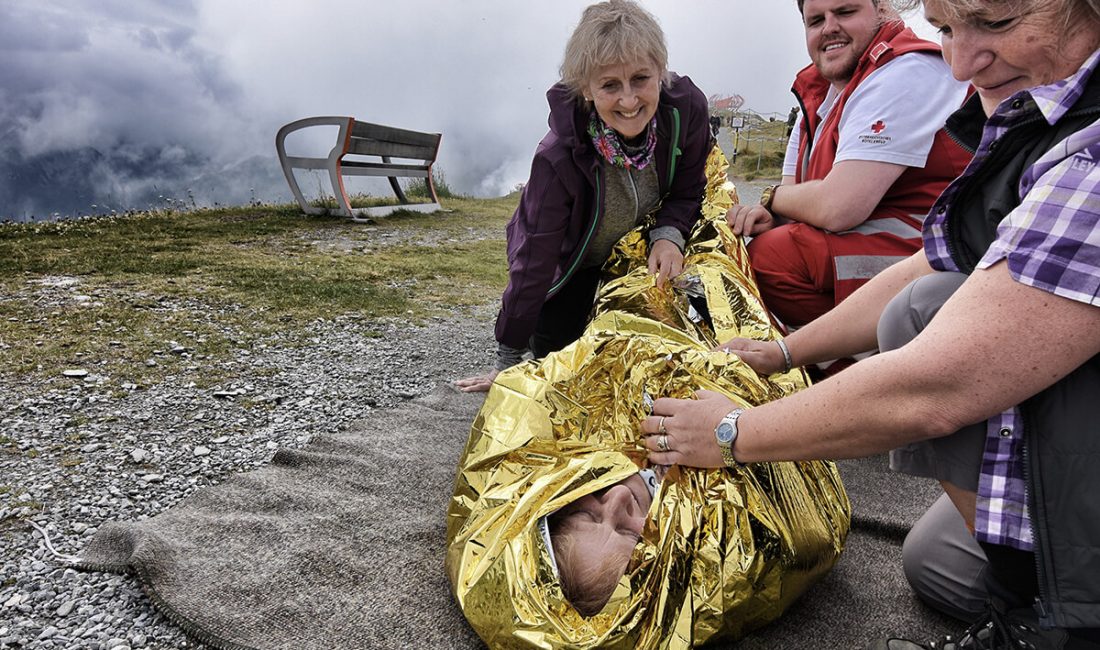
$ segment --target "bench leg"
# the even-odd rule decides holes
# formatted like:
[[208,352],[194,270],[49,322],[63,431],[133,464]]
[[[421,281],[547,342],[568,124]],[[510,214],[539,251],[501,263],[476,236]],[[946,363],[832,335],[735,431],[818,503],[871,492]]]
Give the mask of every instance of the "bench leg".
[[[395,194],[401,204],[408,204],[409,202],[402,189],[396,177],[390,176],[388,179],[389,183]],[[391,157],[387,156],[381,156],[383,163],[392,163]]]
[[295,199],[304,213],[311,215],[321,215],[326,213],[326,209],[310,206],[305,198],[294,175],[293,170],[286,161],[284,156],[281,155],[281,165],[289,186]]
[[427,172],[426,183],[430,198],[432,203],[438,204],[439,201],[434,184],[434,175],[432,167],[433,165],[429,164]]
[[398,199],[401,204],[408,204],[409,202],[402,189],[396,177],[390,176],[388,179],[391,186]]
[[345,189],[339,161],[334,161],[329,167],[329,174],[334,190],[334,194],[337,205],[338,214],[345,217],[352,217],[353,215],[349,201]]

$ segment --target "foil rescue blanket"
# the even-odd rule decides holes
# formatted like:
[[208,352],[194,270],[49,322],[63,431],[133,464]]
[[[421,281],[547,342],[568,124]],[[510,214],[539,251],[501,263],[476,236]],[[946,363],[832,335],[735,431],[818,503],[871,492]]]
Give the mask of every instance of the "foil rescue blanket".
[[658,287],[645,268],[646,247],[642,229],[623,237],[605,268],[615,278],[601,289],[593,319],[579,340],[563,350],[500,373],[475,421],[459,465],[449,511],[446,568],[456,599],[472,627],[491,648],[680,648],[733,639],[778,617],[802,592],[831,568],[841,553],[850,523],[850,506],[835,467],[827,462],[761,463],[713,471],[673,466],[660,484],[627,569],[602,612],[583,618],[564,597],[538,521],[581,496],[607,487],[637,472],[646,463],[639,425],[648,412],[648,397],[692,397],[698,388],[718,391],[747,407],[782,397],[807,385],[801,370],[762,378],[736,357],[710,349],[735,335],[767,340],[779,337],[760,301],[742,242],[730,232],[723,217],[732,200],[725,159],[717,149],[708,162],[708,185],[702,216],[687,245],[684,273],[669,287]]

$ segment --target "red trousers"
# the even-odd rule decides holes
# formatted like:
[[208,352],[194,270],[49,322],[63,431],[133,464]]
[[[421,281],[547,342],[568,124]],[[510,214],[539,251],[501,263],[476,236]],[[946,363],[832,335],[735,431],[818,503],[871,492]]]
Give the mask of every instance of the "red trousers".
[[754,237],[748,246],[750,259],[765,306],[785,325],[798,327],[806,324],[831,309],[835,304],[834,290],[835,276],[833,259],[824,230],[796,222],[774,228]]
[[892,216],[869,220],[855,229],[841,233],[832,233],[801,223],[783,225],[756,236],[747,247],[765,305],[786,325],[798,327],[808,323],[829,310],[881,271],[910,256],[921,248],[920,227]]

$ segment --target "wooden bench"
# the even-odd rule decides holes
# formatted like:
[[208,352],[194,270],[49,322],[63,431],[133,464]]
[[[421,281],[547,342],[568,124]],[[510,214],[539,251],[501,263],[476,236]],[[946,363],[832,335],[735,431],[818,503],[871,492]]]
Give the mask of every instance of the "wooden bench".
[[[292,122],[280,128],[276,136],[276,146],[281,166],[293,194],[303,211],[308,214],[336,214],[349,217],[356,221],[366,221],[360,217],[382,216],[398,210],[432,212],[441,209],[432,176],[432,169],[442,136],[438,133],[425,133],[358,121],[351,117],[325,116],[306,118]],[[386,176],[400,203],[396,205],[352,209],[344,186],[343,176]],[[286,136],[293,132],[315,126],[339,126],[339,131],[335,145],[325,158],[288,156],[285,147]],[[324,170],[328,172],[337,206],[334,210],[308,204],[293,173],[294,169]],[[410,203],[398,181],[399,177],[424,178],[431,203]]]

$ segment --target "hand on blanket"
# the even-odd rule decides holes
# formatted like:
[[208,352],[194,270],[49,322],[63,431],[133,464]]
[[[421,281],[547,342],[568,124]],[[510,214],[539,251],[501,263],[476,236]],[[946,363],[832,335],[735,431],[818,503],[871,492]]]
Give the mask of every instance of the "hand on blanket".
[[683,255],[678,246],[670,240],[659,239],[651,244],[651,251],[648,258],[648,273],[657,275],[657,285],[661,286],[671,279],[679,275],[683,269]]
[[715,350],[737,355],[748,365],[761,376],[765,376],[782,371],[785,367],[785,358],[781,349],[774,341],[760,341],[744,338],[734,338],[718,346]]
[[455,386],[464,392],[487,392],[500,371],[495,369],[483,374],[454,381]]
[[642,421],[641,430],[645,436],[644,443],[649,452],[648,458],[651,463],[662,465],[680,465],[692,467],[713,468],[726,466],[715,437],[715,428],[724,416],[737,406],[732,400],[716,392],[699,390],[693,400],[662,398],[654,402],[653,413]]

